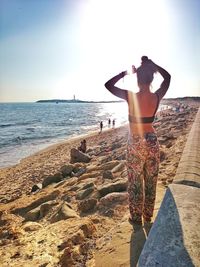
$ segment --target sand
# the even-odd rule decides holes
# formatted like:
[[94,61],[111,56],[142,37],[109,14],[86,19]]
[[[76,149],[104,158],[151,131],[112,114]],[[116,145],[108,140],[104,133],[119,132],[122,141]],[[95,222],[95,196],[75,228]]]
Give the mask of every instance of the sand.
[[[128,132],[128,125],[119,128],[105,130],[101,133],[97,132],[84,137],[87,143],[87,154],[91,159],[89,163],[70,163],[70,152],[72,148],[77,148],[83,137],[79,137],[50,147],[22,160],[19,164],[8,168],[0,169],[0,266],[107,266],[135,266],[151,226],[134,229],[128,222],[128,209],[127,194],[125,188],[127,180],[127,175],[125,163],[126,149],[126,143]],[[162,114],[154,125],[159,137],[161,154],[161,159],[157,190],[157,195],[154,216],[155,218],[168,184],[172,183],[186,140],[198,107],[197,102],[190,102],[188,108],[180,112],[168,111]],[[41,190],[34,191],[32,186],[42,183],[48,177],[58,179]],[[63,169],[68,170],[69,174],[63,177]],[[172,105],[177,103],[172,101]]]

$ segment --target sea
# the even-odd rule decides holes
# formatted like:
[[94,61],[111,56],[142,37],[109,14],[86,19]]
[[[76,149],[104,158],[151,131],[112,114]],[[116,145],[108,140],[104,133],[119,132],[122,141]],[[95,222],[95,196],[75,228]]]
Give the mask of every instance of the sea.
[[[119,127],[128,123],[128,110],[126,102],[98,103],[55,103],[57,102],[43,103],[36,102],[34,103],[0,103],[0,168],[12,166],[20,162],[20,160],[48,147],[48,146],[62,142],[78,136],[84,136],[84,135],[100,131],[100,122],[103,121],[103,130],[109,129],[108,121],[110,118],[111,122],[110,128],[112,125],[112,121],[115,120],[115,127]],[[164,109],[168,106],[161,105],[160,109]]]
[[108,119],[111,119],[111,128],[112,126],[112,120],[115,120],[115,127],[118,127],[127,123],[127,104],[124,102],[102,103],[37,103],[0,103],[0,168],[12,166],[20,162],[20,160],[37,152],[51,145],[59,143],[75,137],[99,131],[100,129],[100,122],[103,121],[103,130],[108,129]]

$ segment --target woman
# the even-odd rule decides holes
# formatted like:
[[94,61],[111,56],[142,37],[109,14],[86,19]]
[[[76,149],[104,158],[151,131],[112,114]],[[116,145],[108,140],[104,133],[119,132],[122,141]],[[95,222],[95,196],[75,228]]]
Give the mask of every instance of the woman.
[[[145,56],[143,56],[141,66],[136,69],[133,65],[133,72],[135,72],[137,76],[137,80],[139,89],[139,93],[134,93],[128,90],[118,88],[115,84],[126,75],[129,74],[125,71],[113,77],[105,83],[105,87],[113,94],[127,101],[129,113],[129,136],[127,144],[127,158],[128,180],[128,190],[130,215],[129,222],[141,225],[143,216],[144,222],[151,222],[155,203],[157,178],[159,169],[159,146],[156,134],[152,124],[160,102],[163,97],[169,88],[171,76],[167,71],[153,62]],[[159,72],[163,79],[159,89],[154,94],[150,90],[151,84],[153,80],[155,72]]]

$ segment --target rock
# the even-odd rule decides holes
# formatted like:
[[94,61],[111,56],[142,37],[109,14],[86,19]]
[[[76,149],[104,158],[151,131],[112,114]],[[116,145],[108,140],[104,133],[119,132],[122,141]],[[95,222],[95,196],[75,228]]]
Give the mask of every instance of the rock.
[[53,188],[57,188],[63,186],[65,183],[66,187],[68,185],[67,180],[68,179],[70,178],[66,177],[65,178],[65,179],[60,182],[59,182],[53,186],[55,187]]
[[179,118],[176,120],[176,124],[182,123],[186,122],[186,119],[184,118]]
[[114,205],[118,203],[127,202],[128,200],[128,193],[126,192],[112,192],[114,193],[110,193],[100,199],[99,204],[99,206],[109,206],[114,204]]
[[60,259],[59,264],[59,266],[63,267],[72,266],[77,266],[75,265],[76,263],[73,258],[72,249],[73,248],[68,247],[66,248],[65,248],[64,252]]
[[93,172],[86,173],[82,175],[78,178],[78,181],[84,180],[88,178],[95,178],[99,176],[100,176],[100,172],[96,171],[91,171]]
[[82,188],[82,190],[92,187],[94,188],[94,184],[95,183],[91,182],[87,184],[85,184]]
[[174,134],[170,132],[171,133],[168,133],[163,136],[165,139],[166,140],[168,140],[175,139]]
[[79,177],[85,173],[86,172],[86,168],[81,168],[76,172],[72,172],[72,175],[75,177]]
[[29,212],[29,211],[34,209],[38,207],[43,203],[48,202],[48,201],[56,199],[57,197],[60,193],[60,191],[59,190],[55,190],[53,191],[48,194],[46,193],[44,194],[39,198],[35,200],[27,206],[22,207],[14,209],[13,211],[12,209],[12,213],[17,214],[23,217],[25,216],[25,214]]
[[99,157],[99,162],[102,164],[106,163],[110,161],[112,161],[112,156],[101,156],[103,157]]
[[98,146],[90,147],[91,148],[87,149],[87,153],[91,155],[99,155],[97,154],[101,151],[101,147],[99,144]]
[[42,218],[51,210],[53,206],[57,205],[58,203],[57,201],[53,200],[54,201],[49,201],[45,203],[41,204],[40,209],[40,214],[39,218],[41,219]]
[[97,199],[91,198],[89,198],[89,199],[81,201],[79,204],[79,210],[84,213],[89,211],[93,210],[97,203]]
[[42,189],[42,185],[43,184],[39,183],[34,185],[33,186],[31,190],[32,193],[38,191]]
[[40,207],[36,207],[38,208],[33,209],[26,213],[24,217],[26,221],[35,221],[39,220],[40,214]]
[[117,182],[109,184],[103,186],[98,189],[99,192],[101,197],[102,197],[110,193],[115,192],[119,192],[126,191],[127,187],[127,181],[117,181]]
[[98,191],[96,190],[94,191],[92,191],[94,192],[90,194],[90,198],[100,199],[101,196],[100,195]]
[[63,203],[54,214],[51,219],[52,224],[53,223],[61,220],[65,220],[71,218],[79,218],[78,214],[73,210],[69,204],[65,203]]
[[166,159],[166,155],[165,151],[161,150],[160,151],[160,162],[162,162]]
[[81,185],[76,185],[72,186],[70,189],[69,187],[69,191],[73,191],[71,192],[81,190]]
[[113,143],[111,147],[111,150],[114,150],[119,148],[123,145],[117,142],[115,143]]
[[70,176],[74,168],[75,167],[71,164],[67,164],[67,165],[62,166],[60,170],[63,176],[63,177]]
[[74,168],[73,169],[73,173],[75,173],[79,172],[80,169],[86,169],[86,164],[81,162],[77,162],[73,164]]
[[125,166],[125,163],[123,162],[121,162],[111,170],[112,172],[113,173],[118,172],[123,170]]
[[89,195],[95,190],[93,189],[95,188],[91,187],[84,190],[81,190],[81,191],[77,193],[76,198],[76,199],[81,200],[85,198]]
[[119,161],[111,161],[109,162],[108,162],[104,164],[101,165],[101,169],[105,171],[107,170],[111,170],[112,169],[120,163]]
[[68,180],[66,185],[68,186],[72,186],[76,184],[78,180],[78,178],[74,177],[73,177]]
[[70,238],[73,244],[73,245],[77,245],[83,243],[85,239],[84,233],[80,228],[76,233],[71,236],[71,238]]
[[115,155],[116,156],[113,156],[114,159],[120,161],[126,160],[126,152],[123,152],[123,153]]
[[173,146],[173,141],[170,140],[169,139],[165,145],[166,145],[166,148],[169,148]]
[[57,201],[49,201],[47,202],[42,204],[36,208],[31,210],[30,211],[26,213],[24,217],[26,221],[36,221],[43,218],[51,209],[52,207],[53,206],[57,204]]
[[72,147],[70,154],[71,158],[70,162],[72,163],[79,162],[83,162],[87,163],[90,162],[91,159],[87,154],[83,153],[77,149],[73,148]]
[[157,132],[157,134],[159,137],[164,135],[168,129],[159,129]]
[[40,224],[36,222],[26,222],[22,227],[24,231],[29,232],[36,231],[44,227]]
[[103,178],[106,179],[113,179],[114,178],[112,172],[109,170],[107,170],[103,172]]
[[49,185],[53,183],[57,183],[61,181],[63,178],[62,174],[59,172],[54,175],[52,175],[45,177],[42,183],[42,186],[43,188],[48,186]]
[[80,228],[83,232],[85,237],[88,238],[89,238],[93,237],[96,231],[96,228],[92,221],[88,221],[88,222],[81,225]]

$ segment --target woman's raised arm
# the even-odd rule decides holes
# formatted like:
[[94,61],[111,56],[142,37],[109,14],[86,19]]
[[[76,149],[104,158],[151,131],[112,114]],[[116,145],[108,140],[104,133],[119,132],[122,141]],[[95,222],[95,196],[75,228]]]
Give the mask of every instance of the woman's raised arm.
[[155,92],[159,97],[159,100],[161,100],[166,93],[169,87],[171,78],[171,75],[163,68],[154,63],[156,67],[158,72],[160,73],[164,80],[163,81],[161,84],[160,88]]
[[128,91],[123,89],[121,89],[115,86],[116,83],[128,73],[125,71],[117,75],[112,78],[105,83],[105,87],[113,94],[116,96],[125,100],[128,102]]

